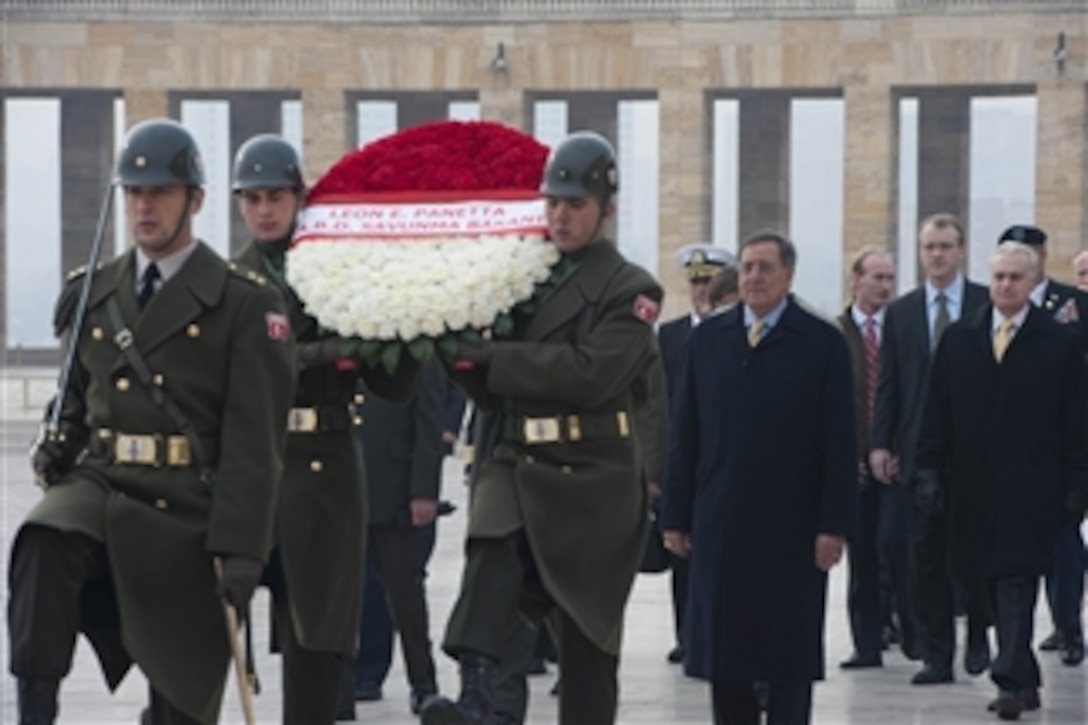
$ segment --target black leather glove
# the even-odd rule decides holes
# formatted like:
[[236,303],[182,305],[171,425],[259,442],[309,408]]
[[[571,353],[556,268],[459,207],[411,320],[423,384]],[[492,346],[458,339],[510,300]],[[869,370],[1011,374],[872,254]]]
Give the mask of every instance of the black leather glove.
[[44,488],[55,483],[72,468],[79,454],[79,447],[61,434],[49,434],[43,424],[40,430],[38,436],[32,444],[30,451],[30,458],[31,466],[36,476],[36,482]]
[[481,340],[477,342],[458,341],[457,359],[468,361],[476,365],[487,365],[491,360],[494,350],[494,343],[488,340]]
[[914,496],[915,502],[919,509],[930,515],[940,515],[944,513],[943,496],[940,485],[938,471],[931,469],[924,469],[916,472],[914,478]]
[[262,562],[242,556],[224,556],[222,560],[221,572],[217,586],[217,593],[235,608],[241,617],[245,611],[260,580],[264,568]]
[[333,364],[343,356],[343,339],[339,336],[333,336],[319,340],[297,344],[297,352],[299,368],[307,368]]

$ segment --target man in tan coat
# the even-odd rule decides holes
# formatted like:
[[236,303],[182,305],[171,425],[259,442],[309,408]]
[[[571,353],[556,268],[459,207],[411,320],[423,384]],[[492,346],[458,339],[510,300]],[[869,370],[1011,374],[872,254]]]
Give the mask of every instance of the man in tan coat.
[[460,700],[434,699],[423,710],[424,724],[491,722],[493,670],[504,642],[518,622],[519,612],[534,620],[551,613],[556,627],[562,682],[559,695],[560,723],[613,723],[617,704],[616,676],[625,605],[643,553],[647,522],[647,491],[638,445],[633,435],[633,413],[646,395],[646,376],[658,357],[653,329],[663,291],[645,271],[627,262],[601,232],[614,213],[615,160],[611,145],[595,133],[575,133],[555,147],[543,175],[550,238],[563,255],[550,280],[539,288],[530,306],[520,307],[512,337],[461,348],[458,368],[473,367],[458,376],[460,385],[495,419],[496,442],[482,460],[470,509],[466,564],[461,592],[448,626],[443,648],[460,662],[462,689]]
[[[294,385],[294,355],[290,327],[280,294],[258,274],[230,266],[192,234],[192,218],[203,202],[203,172],[197,147],[188,132],[171,120],[155,120],[133,127],[119,156],[116,171],[135,248],[96,269],[81,327],[75,329],[83,272],[73,275],[58,304],[56,326],[76,351],[57,429],[41,437],[32,452],[32,465],[46,492],[15,537],[10,572],[11,671],[18,679],[20,724],[52,723],[56,719],[59,681],[69,672],[77,634],[82,631],[95,646],[109,687],[115,688],[134,661],[151,682],[151,707],[144,719],[156,723],[215,723],[230,655],[221,597],[241,611],[247,605],[270,550],[287,415]],[[218,580],[212,560],[219,558],[223,570]]]

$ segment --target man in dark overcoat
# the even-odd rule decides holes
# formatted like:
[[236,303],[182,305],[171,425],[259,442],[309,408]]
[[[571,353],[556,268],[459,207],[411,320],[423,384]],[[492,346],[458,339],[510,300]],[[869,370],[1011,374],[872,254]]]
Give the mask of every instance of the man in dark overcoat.
[[[1081,531],[1081,521],[1071,519],[1062,525],[1057,534],[1054,566],[1046,576],[1046,595],[1055,629],[1040,645],[1040,649],[1059,652],[1061,661],[1068,666],[1077,666],[1085,659],[1084,640],[1081,618],[1086,566],[1088,559]],[[1070,285],[1061,283],[1045,274],[1047,255],[1047,235],[1042,229],[1029,225],[1014,225],[1004,230],[998,242],[1008,240],[1019,241],[1032,247],[1040,259],[1041,279],[1031,292],[1030,301],[1059,323],[1068,325],[1080,335],[1088,359],[1088,296]]]
[[715,723],[757,723],[760,713],[753,682],[768,682],[770,723],[809,722],[813,681],[824,675],[823,631],[828,570],[838,561],[857,516],[857,457],[851,363],[841,331],[802,308],[789,294],[796,258],[793,244],[777,234],[763,233],[746,240],[739,253],[741,306],[703,321],[693,333],[675,401],[662,520],[667,546],[678,554],[691,556],[691,583],[686,630],[686,673],[711,682]]
[[646,376],[658,357],[653,328],[663,291],[647,272],[627,262],[602,231],[615,213],[616,167],[613,147],[600,135],[579,131],[557,144],[547,162],[543,182],[549,238],[562,255],[549,281],[537,293],[533,310],[521,309],[511,338],[460,347],[458,368],[473,367],[457,377],[477,404],[502,416],[497,422],[498,440],[476,473],[469,517],[466,566],[461,591],[448,624],[443,648],[460,662],[462,692],[458,702],[437,698],[423,708],[424,724],[491,722],[494,666],[521,613],[536,621],[554,611],[561,676],[558,719],[562,724],[614,722],[618,695],[617,674],[625,605],[643,554],[648,523],[646,481],[633,426],[634,412],[645,398]]
[[[663,323],[658,329],[658,340],[667,386],[668,400],[674,396],[681,372],[684,352],[691,332],[701,321],[712,313],[713,307],[708,297],[709,283],[716,273],[726,266],[735,264],[734,255],[727,250],[707,243],[694,243],[684,247],[677,253],[676,260],[681,267],[688,282],[691,309],[689,313]],[[677,663],[683,662],[684,650],[681,641],[689,578],[687,559],[668,552],[669,563],[671,571],[671,587],[676,643],[667,655],[668,662]],[[653,481],[660,484],[662,480],[660,476]],[[653,505],[659,510],[659,503],[655,501]]]
[[[287,414],[294,385],[294,355],[290,326],[281,297],[262,275],[229,264],[192,235],[192,218],[203,202],[203,173],[199,153],[190,133],[171,120],[153,120],[133,127],[117,160],[117,182],[124,188],[126,216],[135,247],[96,269],[80,329],[74,329],[84,270],[72,276],[58,303],[56,327],[75,348],[74,362],[62,406],[59,428],[37,441],[31,463],[47,492],[15,536],[10,573],[11,669],[18,679],[20,723],[38,725],[55,721],[59,680],[69,673],[77,632],[83,631],[95,647],[111,690],[135,661],[151,685],[151,706],[144,721],[185,725],[217,722],[229,657],[228,633],[220,596],[244,611],[271,549]],[[222,562],[218,585],[213,560]]]
[[991,258],[991,304],[950,327],[940,343],[934,363],[917,450],[918,493],[923,506],[947,509],[949,566],[954,575],[984,579],[995,615],[998,649],[990,674],[999,689],[998,699],[990,706],[1004,719],[1017,719],[1023,710],[1039,708],[1040,671],[1030,645],[1039,579],[1053,564],[1055,535],[1062,521],[1083,516],[1088,475],[1088,407],[1081,340],[1069,326],[1059,324],[1028,299],[1039,272],[1039,259],[1029,246],[1016,242],[1003,242]]
[[288,431],[286,461],[277,513],[275,548],[264,577],[272,592],[277,644],[283,654],[283,721],[289,723],[332,723],[336,717],[338,694],[345,672],[354,655],[361,601],[367,525],[366,477],[360,448],[353,432],[356,421],[352,403],[361,376],[376,394],[399,401],[411,395],[420,366],[406,358],[392,376],[341,356],[341,338],[325,330],[310,316],[286,279],[287,251],[305,189],[296,150],[282,137],[262,133],[241,145],[235,160],[232,186],[252,241],[239,254],[236,260],[268,277],[284,297],[298,349],[297,386],[292,406],[284,421]]

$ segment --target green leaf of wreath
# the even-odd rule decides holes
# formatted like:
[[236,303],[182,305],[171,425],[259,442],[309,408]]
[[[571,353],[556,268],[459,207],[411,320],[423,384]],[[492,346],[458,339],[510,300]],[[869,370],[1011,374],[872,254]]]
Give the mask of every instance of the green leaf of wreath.
[[395,372],[401,357],[403,343],[397,341],[393,341],[386,345],[381,353],[381,363],[386,373],[392,376]]
[[370,367],[377,367],[381,359],[382,352],[387,343],[386,341],[376,340],[365,340],[359,339],[357,347],[358,352],[357,356],[365,362]]
[[434,355],[435,349],[435,344],[430,338],[422,337],[418,337],[407,344],[410,355],[417,361],[422,362],[427,360]]
[[444,361],[451,362],[456,359],[458,343],[457,333],[451,333],[443,334],[437,341],[438,352]]

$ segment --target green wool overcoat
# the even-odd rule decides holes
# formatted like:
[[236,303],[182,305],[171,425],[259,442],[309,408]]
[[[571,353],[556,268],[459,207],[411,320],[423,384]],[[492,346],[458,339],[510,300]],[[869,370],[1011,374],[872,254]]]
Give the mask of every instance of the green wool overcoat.
[[[276,522],[275,543],[283,569],[291,617],[297,639],[304,649],[354,656],[362,595],[368,516],[367,486],[362,450],[351,427],[336,430],[289,433]],[[361,365],[340,370],[335,361],[298,370],[293,407],[336,407],[347,411],[352,406],[361,376],[372,393],[398,403],[411,397],[422,367],[406,355],[393,375]],[[290,316],[292,329],[299,347],[334,334],[320,328],[316,320],[305,312],[303,303],[275,269],[270,269],[256,243],[252,242],[237,256],[237,262],[267,275],[282,293]]]
[[[229,659],[227,632],[213,568],[214,555],[234,555],[263,560],[269,555],[285,435],[285,421],[294,385],[294,355],[281,296],[259,275],[231,266],[199,241],[193,253],[141,311],[136,300],[133,249],[98,268],[77,347],[71,382],[63,409],[62,428],[71,441],[93,441],[105,429],[120,433],[175,435],[181,431],[157,404],[113,339],[118,332],[107,313],[107,300],[116,299],[124,322],[153,376],[153,382],[184,414],[214,460],[210,484],[199,476],[196,467],[115,464],[104,447],[91,445],[80,462],[45,493],[26,523],[80,532],[106,545],[113,586],[94,587],[81,601],[83,629],[95,646],[109,685],[115,688],[134,660],[164,698],[203,724],[216,722]],[[72,323],[72,314],[82,278],[74,273],[58,304],[57,329],[63,333]]]
[[[656,281],[641,268],[627,262],[610,241],[602,239],[579,254],[578,268],[527,315],[519,316],[512,339],[495,342],[491,363],[472,371],[455,373],[458,381],[481,406],[502,417],[503,436],[487,458],[481,461],[470,508],[468,537],[501,537],[524,528],[546,592],[603,651],[619,653],[624,608],[643,553],[647,522],[647,498],[645,473],[634,429],[635,411],[646,401],[647,377],[658,356],[652,323],[663,293]],[[588,436],[577,442],[527,444],[519,434],[525,417],[580,416],[600,422],[615,418],[617,413],[625,414],[631,434]],[[525,612],[534,618],[545,612]]]

